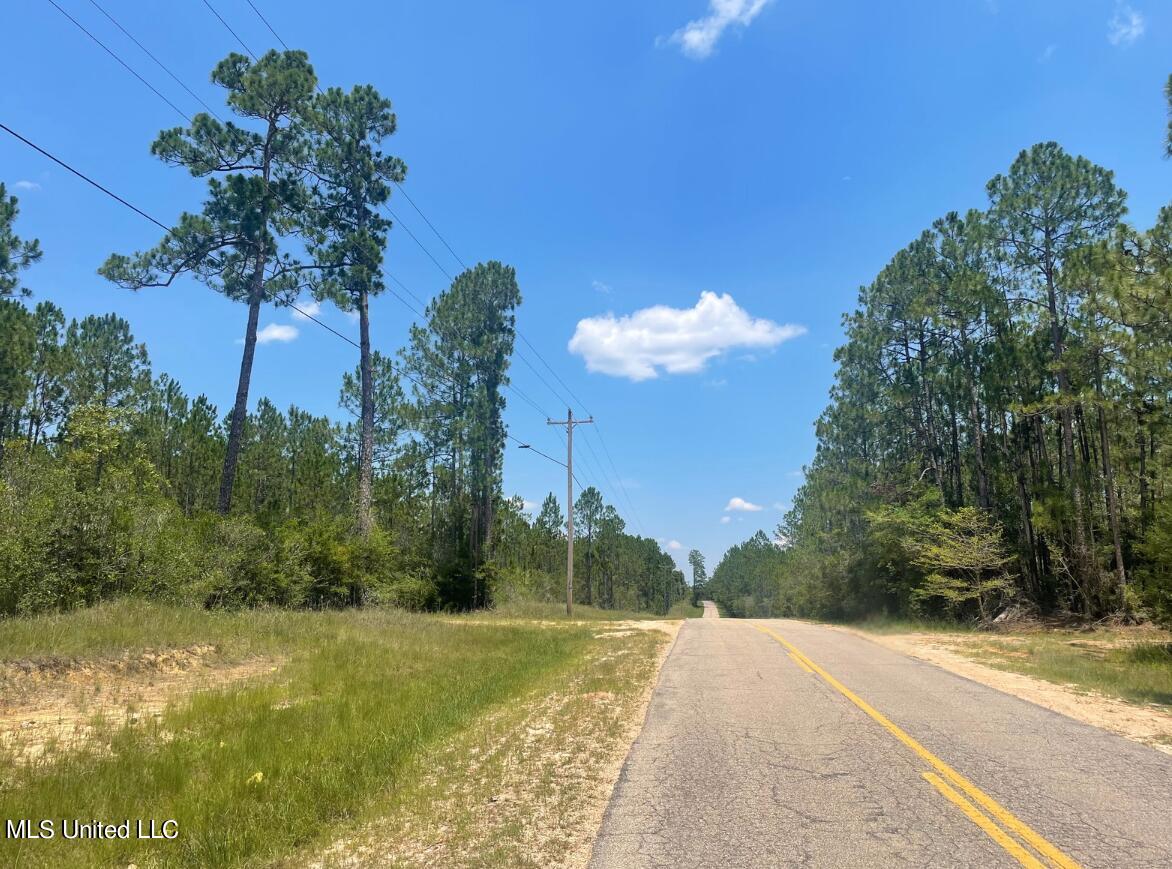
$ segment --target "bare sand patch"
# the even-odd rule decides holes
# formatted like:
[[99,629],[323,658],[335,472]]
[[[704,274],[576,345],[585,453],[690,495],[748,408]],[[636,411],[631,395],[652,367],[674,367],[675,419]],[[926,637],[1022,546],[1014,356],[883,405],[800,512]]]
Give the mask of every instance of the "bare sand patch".
[[45,658],[0,663],[0,746],[17,758],[31,760],[43,757],[48,752],[76,748],[90,739],[99,728],[124,725],[149,726],[158,721],[167,705],[196,692],[275,672],[282,662],[274,659],[253,659],[229,664],[219,660],[214,645],[197,645],[183,648],[153,650],[111,658],[88,660]]

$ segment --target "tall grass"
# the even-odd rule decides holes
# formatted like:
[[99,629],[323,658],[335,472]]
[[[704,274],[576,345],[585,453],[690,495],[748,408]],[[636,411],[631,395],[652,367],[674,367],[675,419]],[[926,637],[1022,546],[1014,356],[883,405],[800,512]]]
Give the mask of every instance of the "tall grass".
[[557,668],[566,666],[585,650],[591,631],[570,626],[555,630],[532,625],[449,619],[390,611],[212,613],[139,604],[123,604],[73,614],[0,624],[0,658],[26,658],[41,655],[96,655],[128,649],[211,642],[235,656],[279,652],[290,661],[272,680],[199,694],[168,709],[156,725],[117,728],[85,747],[38,765],[13,764],[0,791],[0,818],[178,820],[180,833],[176,841],[0,841],[0,865],[65,866],[115,865],[224,866],[259,863],[318,840],[332,824],[357,816],[377,793],[393,792],[412,757],[494,704],[505,703]]

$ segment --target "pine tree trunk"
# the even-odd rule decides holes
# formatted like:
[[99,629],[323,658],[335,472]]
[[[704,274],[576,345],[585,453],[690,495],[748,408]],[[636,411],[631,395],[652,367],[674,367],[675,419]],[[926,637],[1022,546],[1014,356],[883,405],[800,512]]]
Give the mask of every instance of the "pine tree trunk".
[[222,471],[217,510],[222,515],[227,515],[231,509],[233,490],[247,410],[248,395],[257,339],[257,330],[262,297],[263,277],[263,265],[258,265],[253,280],[253,291],[250,296],[249,311],[237,391],[230,422],[229,436]]
[[1097,412],[1100,446],[1106,501],[1111,529],[1115,560],[1117,587],[1120,608],[1125,612],[1128,606],[1126,593],[1127,579],[1121,543],[1120,514],[1115,488],[1114,471],[1110,455],[1110,447],[1105,416],[1102,406],[1102,385],[1098,359],[1096,359],[1096,391],[1100,400]]
[[1051,343],[1057,371],[1057,382],[1060,401],[1059,412],[1062,460],[1060,470],[1064,468],[1071,489],[1073,509],[1074,555],[1074,576],[1076,584],[1084,589],[1090,579],[1089,558],[1084,521],[1084,500],[1080,476],[1076,469],[1072,409],[1066,402],[1073,398],[1065,368],[1063,333],[1058,311],[1057,294],[1052,269],[1047,269],[1047,300],[1050,318]]
[[367,538],[373,528],[372,493],[374,418],[373,378],[370,342],[369,301],[367,290],[364,286],[359,293],[358,305],[360,329],[361,429],[358,490],[358,512],[357,521],[359,534]]

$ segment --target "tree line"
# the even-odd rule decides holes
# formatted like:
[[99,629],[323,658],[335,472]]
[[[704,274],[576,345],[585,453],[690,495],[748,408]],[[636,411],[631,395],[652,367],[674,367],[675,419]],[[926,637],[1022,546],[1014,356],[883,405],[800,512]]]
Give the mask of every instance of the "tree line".
[[836,352],[837,371],[829,405],[816,424],[818,450],[774,540],[762,534],[728,552],[710,580],[711,593],[737,615],[788,614],[851,618],[876,613],[990,620],[1010,606],[1035,613],[1065,613],[1096,619],[1108,616],[1172,618],[1172,463],[1165,447],[1172,415],[1172,206],[1163,208],[1148,230],[1124,223],[1126,196],[1110,171],[1047,141],[1022,152],[1008,169],[988,182],[986,207],[940,217],[902,250],[860,292],[857,310],[843,318],[847,341]]
[[[39,243],[17,236],[18,201],[0,185],[0,392],[0,614],[73,607],[121,593],[146,593],[215,605],[267,604],[325,606],[386,602],[419,608],[473,608],[510,594],[556,599],[565,565],[562,509],[551,493],[535,518],[502,493],[505,396],[521,294],[513,268],[492,260],[464,270],[427,307],[404,347],[389,356],[371,348],[369,301],[385,290],[383,262],[390,222],[378,210],[406,175],[405,163],[381,150],[397,123],[389,101],[368,85],[322,91],[303,51],[270,52],[257,61],[232,53],[211,72],[235,118],[198,114],[187,127],[164,130],[150,148],[161,160],[207,180],[206,197],[199,211],[183,213],[153,249],[110,256],[98,272],[119,286],[141,291],[191,277],[246,308],[241,366],[233,403],[225,417],[206,395],[189,396],[173,377],[152,373],[147,349],[115,313],[69,321],[52,301],[33,302],[20,274],[43,257]],[[249,397],[261,307],[294,305],[305,296],[357,314],[359,338],[354,370],[340,373],[339,400],[344,422]],[[655,541],[628,535],[618,514],[592,486],[572,505],[586,544],[578,549],[581,602],[632,609],[666,609],[684,594],[683,578]]]

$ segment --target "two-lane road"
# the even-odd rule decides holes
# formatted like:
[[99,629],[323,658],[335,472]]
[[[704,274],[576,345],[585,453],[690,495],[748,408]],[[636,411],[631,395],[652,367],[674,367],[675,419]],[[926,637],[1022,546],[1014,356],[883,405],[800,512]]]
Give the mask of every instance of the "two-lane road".
[[593,867],[918,866],[1172,866],[1172,757],[890,651],[856,636],[800,622],[719,619],[706,610],[704,619],[686,621],[661,674],[643,730],[632,748],[611,801],[592,858]]

